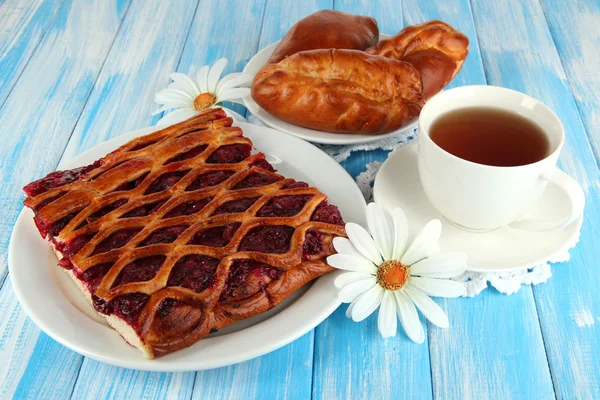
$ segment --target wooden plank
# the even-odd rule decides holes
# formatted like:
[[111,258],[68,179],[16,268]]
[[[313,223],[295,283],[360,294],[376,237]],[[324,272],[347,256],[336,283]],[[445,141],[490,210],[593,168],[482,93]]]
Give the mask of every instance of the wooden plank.
[[159,107],[154,101],[154,94],[166,87],[169,81],[168,75],[176,69],[199,0],[180,0],[175,8],[171,2],[153,0],[149,1],[134,0],[102,71],[68,143],[61,161],[68,160],[99,143],[124,133],[149,126],[153,122],[152,112]]
[[[432,397],[430,366],[427,339],[423,345],[413,344],[400,329],[396,338],[382,339],[377,329],[377,312],[361,323],[355,323],[344,316],[347,305],[343,305],[333,315],[315,329],[315,358],[313,388],[313,397],[317,399],[344,398],[411,398],[426,399]],[[403,12],[399,2],[391,0],[376,2],[356,2],[343,0],[335,2],[335,9],[356,14],[372,16],[376,18],[381,32],[395,34],[402,28]],[[385,159],[385,151],[353,153],[342,165],[354,176],[363,170],[367,162]]]
[[[153,100],[155,93],[167,86],[169,73],[176,70],[198,4],[198,0],[181,0],[175,8],[171,3],[160,0],[134,0],[131,6],[85,107],[70,139],[61,162],[67,160],[100,142],[129,131],[150,125],[153,119],[151,114],[157,107]],[[73,397],[106,398],[159,398],[167,396],[189,399],[195,373],[178,373],[172,374],[125,370],[85,358],[75,385]]]
[[[263,21],[263,9],[260,2],[256,2],[252,5],[233,1],[211,1],[203,4],[206,16],[199,13],[186,47],[179,70],[193,72],[203,64],[211,63],[222,56],[229,58],[233,65],[228,67],[240,72],[257,50],[283,37],[289,28],[298,20],[322,7],[331,6],[330,2],[267,2]],[[209,371],[199,371],[195,379],[193,399],[237,399],[260,398],[270,399],[309,398],[311,391],[313,351],[313,331],[291,344],[262,357],[232,366]],[[229,37],[211,37],[217,29],[225,32],[236,31],[238,36],[234,42]],[[218,12],[217,8],[226,8],[236,13],[233,17]],[[207,42],[211,42],[210,47],[203,46]],[[246,21],[242,26],[237,22]],[[262,32],[257,29],[262,24]]]
[[7,0],[0,5],[0,105],[2,105],[50,25],[64,0]]
[[579,0],[567,2],[552,0],[542,0],[542,4],[551,32],[555,44],[558,50],[561,61],[580,113],[580,117],[586,129],[590,141],[595,153],[596,159],[600,164],[600,136],[596,133],[600,131],[600,103],[598,99],[598,93],[600,93],[600,50],[600,26],[598,22],[600,17],[600,2]]
[[237,365],[206,371],[198,371],[194,387],[193,400],[215,400],[278,399],[309,399],[312,374],[313,348],[313,332],[305,335],[287,346],[261,357]]
[[[0,279],[6,275],[6,251],[10,233],[21,206],[21,186],[55,167],[92,87],[124,16],[128,1],[87,0],[64,4],[0,111],[0,141],[4,144],[0,149],[0,181],[3,185],[3,192],[0,198],[1,219],[0,240]],[[81,358],[48,339],[26,317],[16,300],[11,286],[9,282],[0,289],[0,320],[2,324],[0,331],[0,367],[1,397],[11,397],[14,393],[42,398],[63,398],[71,392]],[[28,378],[21,383],[22,376]]]
[[[553,397],[553,390],[532,292],[529,287],[524,287],[520,292],[509,297],[487,290],[475,298],[442,300],[438,303],[447,311],[451,320],[451,326],[448,330],[430,329],[430,350],[435,398],[514,398],[547,399]],[[471,13],[469,1],[461,1],[450,4],[442,1],[424,2],[406,0],[405,5],[405,19],[407,24],[413,24],[432,19],[442,19],[468,35],[471,44],[470,53],[462,70],[450,86],[485,83],[482,60],[477,36]],[[497,14],[495,24],[507,26],[508,21],[501,21]]]
[[[557,113],[565,127],[567,138],[560,163],[563,170],[578,180],[586,193],[586,214],[579,245],[574,249],[569,263],[555,266],[552,270],[554,276],[546,284],[535,286],[534,292],[547,353],[557,398],[579,398],[584,399],[600,397],[600,370],[597,359],[600,349],[600,332],[598,323],[600,316],[600,300],[597,294],[600,283],[600,277],[594,267],[600,250],[598,243],[600,212],[599,172],[577,107],[578,89],[574,98],[543,12],[538,0],[520,1],[504,0],[493,3],[478,1],[472,3],[489,83],[506,86],[528,93],[544,102]],[[562,7],[553,12],[574,12],[579,15],[585,10],[566,3]],[[586,28],[593,30],[598,28],[587,24]],[[588,79],[583,75],[576,79]],[[590,130],[591,137],[597,133]],[[576,37],[568,42],[578,41]],[[573,71],[577,74],[585,71]],[[584,39],[581,44],[587,45]]]
[[194,373],[161,373],[132,370],[111,366],[86,358],[81,369],[72,397],[74,399],[121,399],[125,400],[132,399],[189,399],[192,392]]
[[[510,298],[511,307],[525,315],[524,322],[514,321],[505,313],[507,298],[490,291],[485,292],[475,299],[441,300],[437,302],[447,311],[452,325],[448,330],[442,330],[428,324],[429,349],[434,398],[492,398],[500,396],[517,397],[528,394],[535,384],[540,388],[534,397],[552,396],[552,388],[545,357],[543,345],[532,295],[530,289]],[[462,70],[449,87],[467,84],[485,84],[485,77],[468,0],[450,3],[441,1],[423,2],[412,0],[405,0],[403,6],[404,24],[414,24],[433,19],[440,19],[450,23],[468,35],[471,42],[471,51]],[[353,154],[343,165],[352,173],[357,166],[364,166],[366,162],[386,160],[386,151]],[[533,385],[520,378],[520,364],[533,366],[541,372],[532,375]],[[402,26],[388,28],[384,18],[378,19],[383,32],[395,34]],[[531,338],[514,345],[512,338],[513,331]],[[525,363],[517,357],[506,357],[506,354],[532,354]],[[487,315],[493,322],[483,324],[481,315]],[[481,354],[472,350],[477,348],[484,348]],[[497,382],[506,382],[501,388]],[[497,325],[502,325],[499,333]]]
[[[241,2],[229,0],[223,1],[208,0],[203,2],[193,24],[177,70],[193,77],[202,66],[214,64],[218,59],[225,57],[229,61],[223,75],[233,72],[241,72],[250,58],[254,56],[258,49],[261,27],[265,10],[266,0],[258,0]],[[244,106],[227,102],[226,106],[244,115],[246,110]],[[219,34],[222,32],[228,32],[231,34]],[[239,23],[246,20],[244,24]]]

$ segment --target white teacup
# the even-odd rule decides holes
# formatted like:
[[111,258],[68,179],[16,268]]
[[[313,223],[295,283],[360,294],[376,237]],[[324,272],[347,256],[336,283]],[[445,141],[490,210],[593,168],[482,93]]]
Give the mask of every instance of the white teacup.
[[[505,88],[490,86],[463,86],[441,92],[429,100],[422,110],[419,119],[419,139],[418,162],[420,178],[424,191],[433,206],[451,222],[469,230],[486,231],[509,225],[516,228],[528,230],[546,230],[559,229],[573,222],[583,213],[585,198],[579,183],[555,167],[564,142],[564,129],[558,117],[546,106],[537,100],[522,93]],[[550,148],[548,157],[534,163],[520,166],[502,167],[479,164],[459,158],[442,149],[429,137],[430,129],[436,118],[445,113],[471,107],[490,107],[502,109],[525,117],[539,125],[549,140]],[[550,221],[518,220],[537,202],[550,181],[560,187],[570,199],[570,216],[564,220]]]

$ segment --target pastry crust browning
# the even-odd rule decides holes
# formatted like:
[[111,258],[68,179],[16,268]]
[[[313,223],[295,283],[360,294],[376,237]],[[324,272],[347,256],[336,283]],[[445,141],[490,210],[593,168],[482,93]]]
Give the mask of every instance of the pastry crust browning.
[[322,10],[310,15],[295,24],[281,41],[270,58],[269,63],[276,63],[289,56],[301,51],[317,49],[346,49],[363,50],[376,44],[379,36],[378,26],[374,18],[361,16],[330,10]]
[[261,69],[255,77],[252,86],[252,97],[265,110],[283,120],[299,126],[330,132],[372,134],[388,132],[398,128],[418,115],[423,104],[421,78],[417,69],[408,63],[383,57],[371,56],[362,51],[329,49],[300,52],[276,64],[268,64]]
[[441,21],[434,20],[421,24],[406,27],[399,33],[391,38],[379,41],[376,45],[366,50],[370,54],[382,56],[404,61],[410,63],[415,66],[422,76],[423,84],[423,95],[426,100],[437,93],[450,82],[460,70],[466,58],[469,48],[469,40],[465,35],[451,26]]
[[[332,238],[346,235],[340,216],[333,223],[325,217],[315,217],[320,210],[327,209],[326,196],[317,189],[272,172],[262,153],[250,155],[251,141],[243,136],[240,128],[231,126],[232,120],[219,109],[206,112],[181,123],[131,141],[87,168],[85,174],[78,176],[77,170],[52,174],[27,186],[25,205],[34,209],[36,226],[62,255],[61,264],[88,294],[97,311],[103,313],[114,328],[152,359],[191,345],[215,330],[270,309],[306,283],[333,269],[324,262],[325,257],[333,253]],[[256,235],[263,231],[269,232],[263,241],[284,241],[283,247],[263,251],[257,247]],[[234,227],[223,244],[215,239],[215,229]],[[195,187],[195,183],[209,175],[223,177],[207,186]],[[243,159],[234,158],[236,145],[248,150]],[[245,199],[254,199],[245,210],[235,210],[231,204],[247,204]],[[289,213],[275,210],[273,205],[287,202]],[[198,237],[212,240],[211,244],[196,241]],[[312,244],[309,251],[304,243],[310,238]],[[233,291],[230,281],[236,279]]]

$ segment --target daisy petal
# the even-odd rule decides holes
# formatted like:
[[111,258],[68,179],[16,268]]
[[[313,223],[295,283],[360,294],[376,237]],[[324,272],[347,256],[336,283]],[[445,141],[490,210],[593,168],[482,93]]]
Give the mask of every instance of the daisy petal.
[[191,78],[184,74],[178,73],[173,73],[169,75],[173,82],[174,83],[169,84],[169,88],[177,89],[187,93],[194,98],[200,94],[198,87],[196,85]]
[[368,228],[373,237],[375,243],[384,260],[390,260],[392,255],[394,234],[392,217],[388,211],[383,209],[378,205],[374,203],[370,203],[367,207],[367,214],[366,212]]
[[181,107],[180,105],[170,104],[166,104],[156,110],[152,113],[152,116],[157,115],[165,111],[178,108],[189,108],[187,107]]
[[340,275],[335,279],[334,284],[336,288],[341,289],[350,284],[358,281],[367,279],[373,276],[370,274],[366,274],[358,272],[347,272]]
[[158,104],[165,104],[170,103],[183,105],[188,106],[192,106],[194,99],[184,92],[174,89],[166,89],[156,93],[154,101]]
[[446,253],[442,254],[436,254],[417,262],[410,267],[410,275],[412,276],[417,275],[422,276],[444,278],[448,278],[457,276],[465,272],[466,268],[466,262],[467,258],[464,253]]
[[448,328],[449,324],[448,317],[439,305],[419,289],[411,285],[407,285],[404,290],[416,306],[429,321],[440,328]]
[[351,255],[365,260],[365,262],[372,262],[365,258],[352,244],[349,239],[341,237],[337,237],[333,239],[333,245],[337,253]]
[[208,65],[204,65],[197,73],[196,78],[199,90],[202,93],[208,92],[208,85],[207,81],[210,67]]
[[377,267],[372,263],[366,259],[344,254],[335,254],[327,257],[327,263],[332,266],[336,268],[355,272],[359,272],[374,275],[377,273]]
[[191,109],[181,109],[165,114],[156,124],[156,126],[164,127],[172,125],[190,118],[198,114],[198,111]]
[[220,96],[216,97],[218,102],[229,101],[233,101],[237,99],[240,99],[246,96],[250,95],[250,88],[234,88],[224,91]]
[[352,283],[345,286],[338,294],[338,299],[345,303],[351,303],[361,295],[365,293],[371,289],[377,283],[376,278],[370,276],[369,278]]
[[394,229],[393,248],[391,259],[396,260],[400,260],[403,254],[406,249],[406,245],[408,237],[408,226],[407,219],[404,213],[401,208],[396,208],[392,210],[392,216]]
[[353,308],[351,313],[353,321],[358,322],[362,321],[373,313],[381,303],[383,296],[384,290],[379,285],[375,285],[356,300],[356,303]]
[[409,282],[412,285],[422,290],[426,294],[431,296],[453,298],[462,296],[465,291],[465,286],[461,283],[449,280],[420,277],[412,277],[411,275]]
[[357,224],[353,223],[346,223],[345,229],[349,239],[355,248],[365,257],[378,265],[382,263],[383,261],[373,239],[364,228]]
[[401,291],[396,291],[394,294],[396,301],[397,310],[398,317],[400,320],[403,328],[409,338],[416,343],[423,343],[425,338],[424,331],[419,318],[418,314],[414,305],[407,295]]
[[384,338],[396,336],[397,326],[396,307],[393,293],[389,291],[385,291],[383,297],[379,310],[378,317],[378,327],[379,331]]
[[218,98],[226,91],[232,88],[242,86],[247,86],[251,83],[253,79],[253,75],[245,73],[233,73],[226,76],[218,82],[215,94]]
[[221,58],[212,66],[208,75],[208,79],[207,81],[208,85],[208,89],[207,91],[214,94],[219,80],[223,71],[227,65],[228,62],[226,58]]
[[[358,299],[357,299],[349,305],[347,309],[345,314],[347,318],[352,318],[352,312],[356,303]],[[360,300],[360,297],[359,298]]]
[[402,257],[401,262],[409,266],[439,251],[437,243],[441,234],[441,223],[438,219],[428,222],[416,237],[411,245]]

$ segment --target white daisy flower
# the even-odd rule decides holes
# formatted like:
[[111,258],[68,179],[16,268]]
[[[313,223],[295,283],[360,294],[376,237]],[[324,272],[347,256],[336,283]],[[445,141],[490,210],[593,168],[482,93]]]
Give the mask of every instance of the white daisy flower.
[[[226,58],[220,58],[211,68],[207,65],[201,68],[196,75],[196,81],[184,74],[178,73],[173,73],[169,76],[173,81],[168,87],[155,95],[155,102],[162,106],[152,114],[155,115],[168,110],[176,110],[164,115],[157,123],[158,126],[167,126],[188,119],[204,110],[215,107],[219,107],[222,102],[227,101],[241,103],[241,99],[250,94],[250,87],[241,87],[249,85],[254,77],[250,74],[244,73],[231,73],[221,79],[221,75],[228,62]],[[240,119],[240,115],[231,110],[224,109],[226,113],[236,119]]]
[[451,297],[460,297],[465,289],[461,283],[446,279],[462,274],[466,268],[466,255],[459,253],[439,254],[438,242],[441,232],[441,223],[438,219],[430,221],[415,238],[411,245],[407,246],[408,230],[406,217],[400,208],[396,208],[390,213],[372,202],[367,208],[367,222],[371,235],[362,227],[354,223],[347,223],[345,227],[349,239],[338,237],[333,240],[333,245],[338,253],[328,257],[326,262],[335,268],[350,271],[339,276],[335,281],[335,286],[340,289],[338,297],[343,303],[351,303],[345,315],[357,322],[367,318],[379,307],[378,328],[383,337],[391,337],[396,335],[398,317],[409,338],[417,343],[423,343],[425,336],[415,305],[429,321],[442,328],[449,327],[449,322],[445,312],[428,296]]

